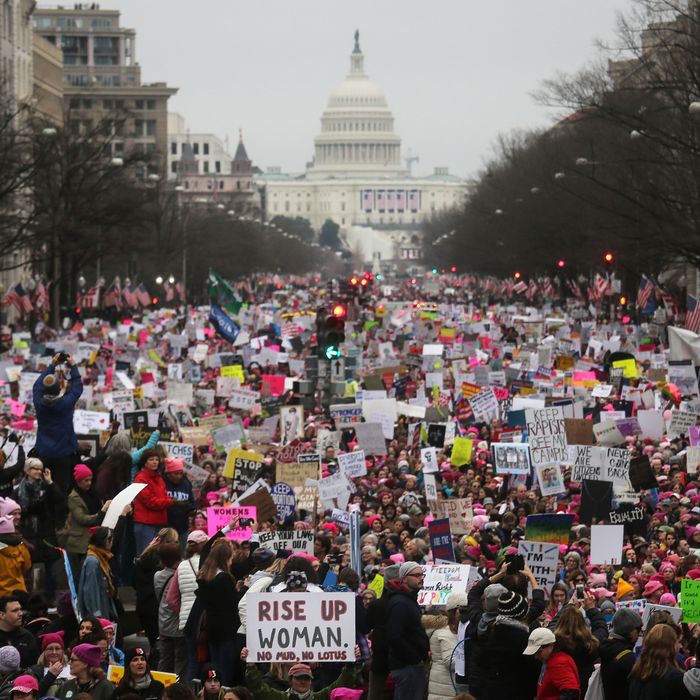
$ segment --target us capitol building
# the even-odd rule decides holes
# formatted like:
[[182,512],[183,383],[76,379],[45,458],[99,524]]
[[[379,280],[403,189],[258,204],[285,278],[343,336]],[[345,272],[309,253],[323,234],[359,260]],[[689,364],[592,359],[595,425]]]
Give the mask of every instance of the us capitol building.
[[421,255],[420,232],[422,222],[441,210],[459,205],[465,196],[466,184],[464,180],[448,173],[447,168],[437,167],[432,175],[414,178],[403,163],[400,136],[394,132],[394,118],[383,92],[365,73],[364,58],[356,31],[354,49],[350,57],[350,72],[331,94],[321,118],[321,132],[314,140],[314,158],[302,175],[286,174],[275,168],[256,176],[255,181],[262,194],[267,220],[279,216],[307,218],[317,231],[328,218],[340,226],[340,234],[351,250],[361,249],[363,258],[378,270],[380,265],[400,261],[410,265],[418,263]]

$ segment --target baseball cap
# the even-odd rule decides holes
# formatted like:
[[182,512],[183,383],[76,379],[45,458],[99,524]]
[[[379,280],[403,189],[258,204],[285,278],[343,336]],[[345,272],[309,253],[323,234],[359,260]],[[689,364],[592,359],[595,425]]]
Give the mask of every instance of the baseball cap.
[[21,675],[14,679],[13,685],[11,691],[12,693],[17,692],[28,694],[34,692],[38,692],[39,688],[38,683],[35,677],[31,675]]
[[528,640],[528,644],[526,648],[522,653],[526,655],[534,655],[541,647],[556,643],[556,638],[553,632],[547,628],[539,628],[530,633]]

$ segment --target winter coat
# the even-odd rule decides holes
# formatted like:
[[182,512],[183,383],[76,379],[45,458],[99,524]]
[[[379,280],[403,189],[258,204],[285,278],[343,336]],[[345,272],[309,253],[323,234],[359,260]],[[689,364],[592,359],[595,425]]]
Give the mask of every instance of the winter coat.
[[204,628],[206,632],[209,643],[218,643],[233,640],[240,625],[237,609],[240,595],[236,589],[234,579],[227,573],[221,571],[210,581],[199,580],[199,586],[196,593],[197,597],[203,601],[206,617]]
[[155,594],[154,583],[154,576],[162,567],[157,550],[154,548],[144,552],[135,562],[133,570],[133,585],[136,595],[136,611],[140,618],[149,617],[153,618],[157,617],[158,611],[158,602]]
[[245,593],[238,604],[238,611],[241,624],[238,630],[238,634],[246,634],[246,630],[248,593],[253,593],[267,591],[273,580],[273,574],[265,572],[259,572],[254,577]]
[[192,485],[187,476],[183,476],[177,484],[169,481],[167,473],[163,476],[167,495],[173,500],[173,505],[168,508],[168,525],[180,532],[184,532],[188,529],[189,521],[189,514],[195,509],[196,503],[193,492]]
[[183,630],[188,618],[196,597],[196,591],[198,586],[197,577],[200,555],[195,553],[190,559],[183,561],[178,565],[177,574],[178,584],[180,595],[179,630]]
[[32,548],[32,557],[34,562],[52,561],[60,557],[59,553],[48,544],[57,546],[56,529],[56,506],[64,502],[64,497],[56,483],[48,483],[42,479],[32,480],[24,478],[17,485],[14,492],[14,498],[22,509],[21,520],[19,528],[25,540]]
[[37,640],[33,634],[21,627],[10,631],[4,631],[0,630],[0,647],[8,646],[12,646],[16,648],[20,655],[20,668],[24,669],[35,663],[39,655],[39,647]]
[[388,601],[387,610],[387,622],[386,626],[389,655],[389,670],[396,670],[409,666],[418,664],[427,660],[430,646],[427,635],[421,624],[421,609],[417,602],[417,592],[411,592],[405,585],[400,585]]
[[[251,692],[256,700],[298,700],[299,696],[292,691],[285,691],[275,689],[265,683],[259,670],[254,665],[248,664],[246,672],[246,686]],[[330,691],[337,687],[352,688],[355,686],[354,669],[352,665],[345,665],[341,673],[335,682],[328,686],[307,696],[304,700],[328,700],[330,697]]]
[[[18,477],[20,477],[23,473],[25,461],[25,455],[23,447],[17,444],[17,461],[13,466],[0,468],[0,497],[4,498],[11,497],[14,489],[13,481]],[[12,449],[10,442],[5,448]]]
[[108,585],[98,560],[93,555],[88,555],[83,562],[78,589],[78,608],[82,616],[92,615],[105,618],[115,622],[118,618],[115,602],[111,599],[108,589]]
[[683,681],[683,672],[678,669],[671,669],[659,676],[655,676],[644,682],[637,676],[632,676],[629,681],[628,700],[685,700],[692,697]]
[[[555,651],[545,663],[545,670],[538,687],[537,700],[573,700],[579,700],[580,685],[577,667],[572,657],[565,652]],[[571,692],[564,694],[567,690]]]
[[[104,677],[87,690],[93,700],[111,700],[114,692],[114,685]],[[78,687],[77,679],[73,678],[62,684],[57,693],[57,697],[61,700],[70,700],[82,691]]]
[[144,468],[137,473],[134,482],[148,485],[136,497],[133,504],[134,508],[133,522],[137,523],[161,526],[166,526],[168,522],[168,510],[174,501],[167,495],[164,479],[158,471]]
[[70,384],[66,392],[61,396],[51,396],[43,394],[43,381],[45,377],[55,372],[55,368],[50,364],[39,376],[33,386],[33,402],[37,419],[37,437],[33,453],[40,457],[61,457],[73,455],[78,449],[78,444],[73,425],[73,414],[75,405],[84,390],[79,370],[74,364],[71,368],[70,375]]
[[633,649],[635,644],[612,633],[609,638],[601,642],[599,652],[601,661],[600,674],[603,687],[606,698],[626,698],[628,693],[628,680],[636,659]]
[[141,700],[161,700],[163,696],[164,687],[163,683],[154,679],[151,675],[151,681],[148,687],[142,688],[135,688],[130,685],[125,683],[121,683],[116,687],[112,696],[112,700],[116,700],[121,697],[128,694],[135,694],[140,696]]
[[169,606],[166,599],[167,591],[172,584],[176,571],[173,569],[165,568],[155,573],[154,578],[154,589],[156,597],[159,602],[158,609],[158,629],[160,635],[168,637],[181,637],[182,633],[179,629],[179,615],[172,610]]
[[65,550],[75,554],[85,554],[88,547],[91,527],[100,525],[105,515],[100,509],[95,513],[90,513],[85,501],[75,487],[68,496],[68,515],[65,528],[66,539]]
[[522,654],[528,643],[530,630],[526,623],[498,616],[489,628],[485,647],[486,653],[486,665],[482,699],[487,700],[531,700],[535,696],[541,664],[535,658]]
[[24,576],[31,568],[32,560],[29,550],[23,542],[21,536],[16,534],[0,535],[0,596],[9,595],[16,590],[26,591],[26,586]]
[[422,623],[430,641],[431,663],[428,685],[428,700],[451,700],[455,694],[452,682],[452,672],[454,665],[453,652],[457,643],[457,635],[449,629],[447,617],[443,615],[423,615]]

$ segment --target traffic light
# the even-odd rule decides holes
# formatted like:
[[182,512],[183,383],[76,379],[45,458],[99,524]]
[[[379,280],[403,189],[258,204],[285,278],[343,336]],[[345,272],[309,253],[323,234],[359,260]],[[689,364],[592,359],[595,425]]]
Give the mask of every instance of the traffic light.
[[614,259],[614,255],[610,252],[606,252],[604,255],[604,262],[609,265],[613,263]]
[[558,268],[562,269],[566,266],[565,260],[561,259],[559,259],[557,263]]
[[319,309],[317,313],[317,332],[318,356],[321,358],[332,359],[340,357],[340,346],[345,340],[345,319],[347,315],[347,309],[342,303],[336,303],[331,308],[330,314],[324,309]]

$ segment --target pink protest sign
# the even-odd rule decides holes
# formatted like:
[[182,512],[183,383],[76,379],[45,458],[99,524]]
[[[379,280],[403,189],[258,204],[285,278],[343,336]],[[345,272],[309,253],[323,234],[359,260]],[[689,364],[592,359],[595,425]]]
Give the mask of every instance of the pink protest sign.
[[279,396],[284,393],[285,383],[285,376],[281,375],[269,375],[263,374],[262,379],[263,383],[269,384],[270,388],[270,392],[272,396]]
[[253,534],[252,522],[256,517],[256,507],[252,506],[219,506],[207,508],[207,523],[208,535],[211,537],[230,522],[235,515],[240,518],[239,527],[230,531],[227,535],[228,539],[241,541],[250,540]]

